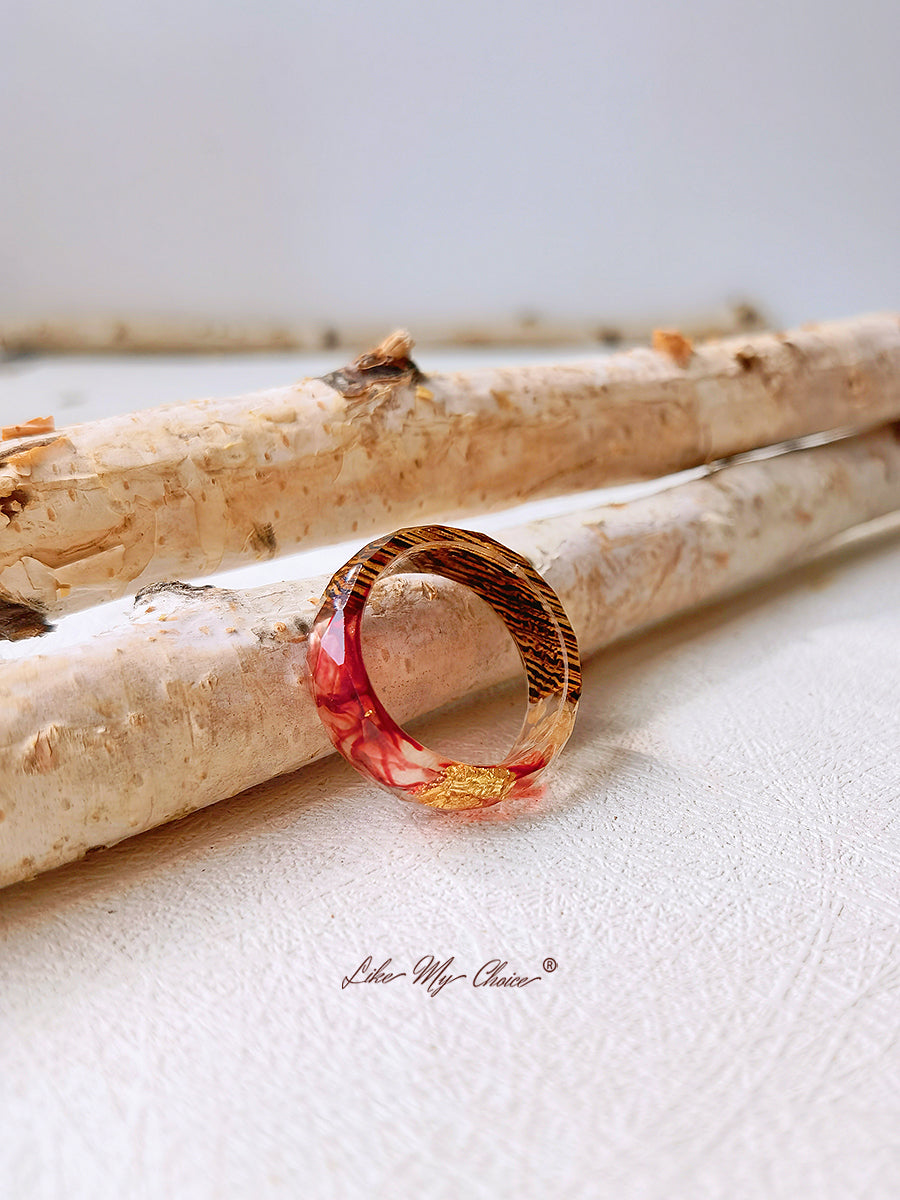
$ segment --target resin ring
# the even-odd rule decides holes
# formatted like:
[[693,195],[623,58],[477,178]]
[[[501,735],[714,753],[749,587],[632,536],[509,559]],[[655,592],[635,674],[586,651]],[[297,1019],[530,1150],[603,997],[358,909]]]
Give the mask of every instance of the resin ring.
[[[577,641],[559,599],[526,559],[483,534],[436,525],[404,529],[368,544],[332,577],[309,639],[308,659],[311,685],[321,718],[336,748],[362,774],[403,798],[448,811],[486,807],[529,789],[567,742],[573,726],[582,685]],[[380,576],[400,570],[436,574],[458,582],[482,597],[503,620],[519,651],[527,678],[527,707],[523,726],[509,754],[496,765],[476,765],[443,758],[420,744],[395,723],[375,694],[363,661],[360,638],[362,615],[373,584]]]

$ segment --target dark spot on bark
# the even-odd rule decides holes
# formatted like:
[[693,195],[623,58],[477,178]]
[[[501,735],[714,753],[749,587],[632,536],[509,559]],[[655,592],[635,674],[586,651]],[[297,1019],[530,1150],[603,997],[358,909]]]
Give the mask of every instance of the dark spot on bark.
[[312,621],[296,615],[273,623],[268,619],[261,624],[253,627],[251,631],[260,644],[268,644],[273,642],[281,644],[285,641],[285,634],[290,633],[289,641],[296,642],[308,638],[312,627]]
[[24,489],[16,488],[6,496],[0,497],[0,512],[9,519],[11,520],[20,514],[26,508],[28,501],[28,494]]
[[747,302],[742,302],[735,305],[733,311],[734,320],[739,329],[760,329],[764,323],[761,313],[755,305]]
[[759,361],[757,353],[751,348],[746,348],[737,351],[735,354],[735,360],[743,370],[748,371],[758,364]]
[[15,641],[46,634],[54,628],[46,619],[44,612],[36,607],[0,600],[0,640]]
[[249,542],[257,554],[273,557],[277,554],[277,540],[272,523],[258,524],[254,523]]
[[624,338],[623,332],[619,328],[608,326],[602,326],[596,331],[595,336],[597,341],[607,346],[612,347],[618,346],[623,342]]

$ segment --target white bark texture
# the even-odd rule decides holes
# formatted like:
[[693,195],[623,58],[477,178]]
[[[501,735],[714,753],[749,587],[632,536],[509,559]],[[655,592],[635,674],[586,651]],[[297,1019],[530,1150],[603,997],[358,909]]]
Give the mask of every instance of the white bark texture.
[[534,498],[660,475],[803,435],[846,427],[860,428],[900,417],[900,318],[884,314],[806,328],[787,334],[751,335],[692,347],[674,334],[657,342],[666,349],[639,349],[576,365],[536,366],[421,377],[399,346],[395,356],[374,353],[328,378],[227,400],[213,399],[112,418],[0,445],[0,636],[21,637],[41,632],[48,619],[168,578],[193,578],[250,560],[429,520],[494,510]]
[[[22,660],[4,670],[0,733],[0,885],[22,879],[224,798],[331,752],[307,686],[306,639],[324,580],[235,592],[163,584],[138,599],[132,620],[74,650]],[[900,507],[900,441],[891,427],[826,445],[724,467],[703,478],[621,506],[584,511],[506,531],[499,539],[528,556],[562,598],[585,653],[690,607],[703,603],[794,563],[844,530]],[[365,628],[366,653],[374,684],[390,710],[401,722],[516,674],[519,661],[497,618],[465,589],[438,578],[404,575],[389,579],[370,601]]]

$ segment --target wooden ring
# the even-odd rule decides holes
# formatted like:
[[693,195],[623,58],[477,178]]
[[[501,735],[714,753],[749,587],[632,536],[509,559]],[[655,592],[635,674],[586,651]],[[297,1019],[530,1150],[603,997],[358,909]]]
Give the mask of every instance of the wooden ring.
[[[320,716],[337,750],[363,775],[402,797],[446,811],[486,807],[529,789],[564,747],[573,727],[582,685],[577,640],[559,598],[526,559],[485,535],[437,524],[401,530],[367,544],[331,578],[309,639],[308,660],[311,685]],[[485,600],[503,620],[520,653],[528,684],[526,717],[514,745],[502,761],[492,765],[467,764],[441,757],[412,738],[391,718],[375,694],[363,661],[360,636],[363,610],[376,579],[401,568],[405,571],[436,574],[463,584]]]

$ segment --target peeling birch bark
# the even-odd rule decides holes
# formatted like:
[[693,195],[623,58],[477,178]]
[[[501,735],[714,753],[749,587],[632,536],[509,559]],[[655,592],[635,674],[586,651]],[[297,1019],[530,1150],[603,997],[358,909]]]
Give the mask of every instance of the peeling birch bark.
[[[0,884],[12,883],[217,801],[331,752],[307,686],[306,642],[324,579],[237,592],[179,584],[159,585],[140,595],[132,620],[74,650],[19,661],[3,671],[4,704],[0,717]],[[509,530],[498,539],[530,558],[562,600],[585,653],[791,565],[848,528],[900,508],[900,442],[893,427],[826,445],[725,467],[706,477],[621,506],[583,511]],[[462,587],[434,577],[404,575],[389,580],[370,602],[365,630],[367,660],[376,690],[400,722],[517,674],[517,655],[498,618]]]
[[169,406],[0,444],[0,636],[22,637],[44,630],[49,619],[165,579],[194,577],[249,561],[411,524],[493,510],[542,497],[634,479],[654,477],[804,435],[847,427],[860,428],[900,417],[900,317],[884,314],[806,328],[787,334],[750,335],[695,347],[671,333],[658,340],[663,349],[639,349],[576,365],[535,366],[422,377],[406,356],[408,342],[367,356],[328,377],[252,395]]

